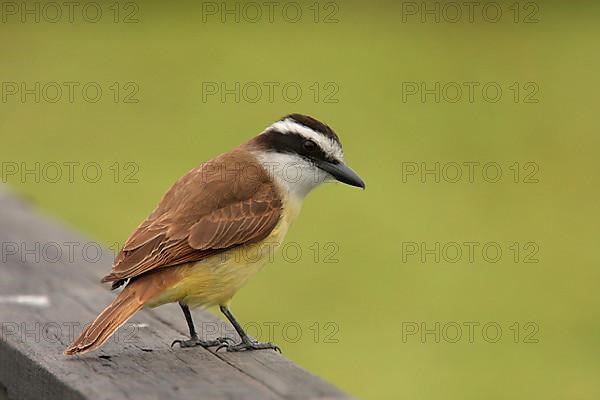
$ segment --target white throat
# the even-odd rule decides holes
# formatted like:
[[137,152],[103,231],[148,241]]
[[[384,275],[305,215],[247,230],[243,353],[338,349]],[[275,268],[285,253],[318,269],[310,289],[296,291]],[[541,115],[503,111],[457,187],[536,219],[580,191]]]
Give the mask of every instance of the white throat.
[[309,192],[331,177],[325,172],[321,170],[305,159],[297,155],[293,154],[264,151],[254,153],[258,160],[268,173],[285,193],[295,201],[302,201]]

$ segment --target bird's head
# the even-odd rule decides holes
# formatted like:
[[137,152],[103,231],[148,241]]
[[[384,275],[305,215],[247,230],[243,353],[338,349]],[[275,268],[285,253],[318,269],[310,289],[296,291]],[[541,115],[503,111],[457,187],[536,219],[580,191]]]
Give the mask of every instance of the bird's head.
[[290,114],[266,128],[262,133],[251,141],[254,152],[265,168],[273,174],[277,179],[289,192],[302,197],[322,183],[329,180],[335,180],[356,187],[365,188],[365,183],[355,172],[344,163],[342,146],[338,136],[329,126],[311,117],[300,114]]

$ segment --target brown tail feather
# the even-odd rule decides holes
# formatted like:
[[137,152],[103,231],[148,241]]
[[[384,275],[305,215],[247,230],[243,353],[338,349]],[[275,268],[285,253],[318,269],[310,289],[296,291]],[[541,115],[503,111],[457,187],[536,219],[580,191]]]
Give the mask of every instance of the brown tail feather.
[[90,324],[85,328],[79,336],[64,352],[65,355],[72,355],[78,353],[83,353],[94,350],[100,346],[122,325],[136,312],[144,306],[143,302],[135,294],[135,288],[131,287],[126,287],[109,306],[105,308],[99,316]]

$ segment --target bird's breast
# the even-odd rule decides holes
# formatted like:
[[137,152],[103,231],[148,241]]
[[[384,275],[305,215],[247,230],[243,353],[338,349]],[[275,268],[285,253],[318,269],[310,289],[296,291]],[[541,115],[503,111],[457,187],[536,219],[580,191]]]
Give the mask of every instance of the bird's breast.
[[199,262],[187,264],[175,268],[180,268],[181,280],[147,305],[152,307],[171,302],[183,301],[191,307],[219,305],[228,303],[235,293],[256,273],[266,264],[274,262],[275,251],[283,241],[290,226],[300,211],[301,203],[290,199],[286,199],[281,217],[278,223],[268,236],[259,242],[243,245],[210,257]]

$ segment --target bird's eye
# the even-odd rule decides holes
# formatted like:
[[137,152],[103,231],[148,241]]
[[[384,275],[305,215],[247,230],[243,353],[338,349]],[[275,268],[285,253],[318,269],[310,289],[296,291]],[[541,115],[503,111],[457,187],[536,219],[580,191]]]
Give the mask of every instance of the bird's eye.
[[315,150],[317,146],[314,141],[310,140],[306,140],[303,142],[303,146],[305,150],[311,152]]

